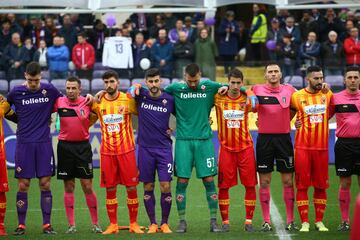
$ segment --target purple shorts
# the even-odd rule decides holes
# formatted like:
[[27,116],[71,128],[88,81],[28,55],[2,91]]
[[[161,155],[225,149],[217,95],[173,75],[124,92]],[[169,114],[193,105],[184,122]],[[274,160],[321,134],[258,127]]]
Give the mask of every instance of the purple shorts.
[[157,169],[159,181],[164,182],[169,182],[172,180],[173,166],[173,160],[172,149],[164,148],[150,148],[139,146],[138,151],[138,168],[140,173],[139,176],[139,180],[146,183],[155,182],[155,174]]
[[16,147],[15,158],[15,178],[25,178],[23,179],[39,178],[49,176],[53,176],[55,172],[54,170],[55,166],[53,153],[52,142],[42,142],[40,143],[17,143]]

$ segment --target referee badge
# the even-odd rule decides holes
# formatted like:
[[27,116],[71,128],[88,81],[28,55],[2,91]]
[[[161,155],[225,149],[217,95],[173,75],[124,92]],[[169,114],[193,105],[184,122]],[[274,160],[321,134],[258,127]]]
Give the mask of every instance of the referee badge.
[[282,97],[282,102],[285,103],[286,103],[286,97]]
[[83,116],[85,115],[85,113],[84,109],[80,109],[80,115]]
[[167,104],[167,100],[165,99],[164,98],[162,102],[164,106]]
[[47,92],[44,88],[41,93],[45,96],[44,97],[46,96]]

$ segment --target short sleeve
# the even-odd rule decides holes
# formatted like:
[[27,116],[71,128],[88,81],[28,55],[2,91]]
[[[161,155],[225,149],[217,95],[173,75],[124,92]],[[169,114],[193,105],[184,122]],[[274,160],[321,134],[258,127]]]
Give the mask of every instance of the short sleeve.
[[298,95],[294,93],[293,95],[292,93],[291,100],[290,106],[291,110],[296,111],[298,111],[297,101],[296,100],[296,95]]
[[128,98],[128,102],[129,110],[130,113],[138,115],[137,114],[136,102],[135,99],[131,98]]

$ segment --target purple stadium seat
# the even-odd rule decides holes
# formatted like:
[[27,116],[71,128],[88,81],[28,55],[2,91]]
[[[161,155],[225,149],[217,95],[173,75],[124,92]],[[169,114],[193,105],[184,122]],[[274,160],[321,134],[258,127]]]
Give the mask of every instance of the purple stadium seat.
[[340,89],[342,88],[343,90],[344,86],[344,77],[340,75],[330,75],[325,77],[325,82],[329,84],[330,84],[331,88],[336,88]]
[[103,78],[94,78],[93,80],[92,78],[91,85],[91,91],[94,95],[95,94],[99,91],[104,89],[104,83],[102,79]]
[[97,70],[105,70],[108,68],[104,66],[103,67],[102,62],[95,62],[94,67],[94,71]]
[[304,80],[302,76],[294,75],[292,76],[285,76],[284,80],[284,84],[285,83],[289,84],[298,89],[300,89],[304,87],[305,87],[304,84]]
[[4,94],[8,93],[9,89],[9,84],[7,80],[5,79],[0,79],[0,92]]
[[160,86],[162,89],[168,86],[169,84],[170,86],[170,79],[168,78],[161,78],[162,80],[162,82]]
[[25,79],[14,79],[10,81],[9,89],[10,91],[12,90],[14,86],[23,84],[25,81]]
[[93,78],[102,78],[102,76],[105,72],[107,70],[94,70],[93,73]]
[[66,79],[53,79],[52,81],[51,79],[51,84],[53,84],[55,88],[57,88],[60,92],[65,93],[66,87],[65,88],[66,83]]

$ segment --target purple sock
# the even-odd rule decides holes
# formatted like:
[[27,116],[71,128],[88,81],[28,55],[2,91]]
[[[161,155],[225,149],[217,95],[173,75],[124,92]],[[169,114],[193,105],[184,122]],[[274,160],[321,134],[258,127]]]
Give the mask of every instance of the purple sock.
[[28,196],[27,192],[17,192],[16,201],[17,211],[18,217],[18,221],[19,225],[25,225],[26,216],[28,205]]
[[52,207],[52,196],[51,191],[41,191],[41,207],[43,219],[43,224],[50,224],[50,219]]
[[172,203],[172,199],[171,192],[167,193],[161,193],[161,201],[162,215],[162,219],[161,224],[168,223],[168,220],[171,208]]
[[157,224],[155,216],[155,199],[154,192],[152,191],[144,191],[144,203],[146,210],[148,216],[151,224]]

